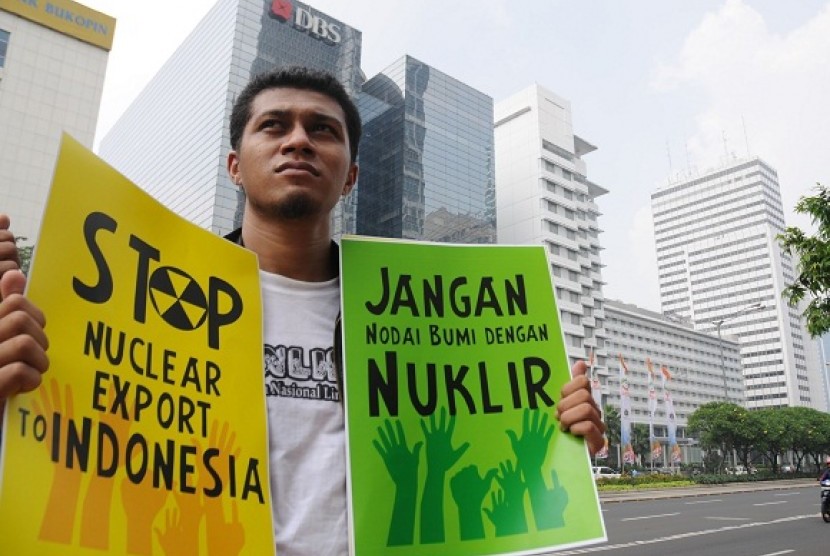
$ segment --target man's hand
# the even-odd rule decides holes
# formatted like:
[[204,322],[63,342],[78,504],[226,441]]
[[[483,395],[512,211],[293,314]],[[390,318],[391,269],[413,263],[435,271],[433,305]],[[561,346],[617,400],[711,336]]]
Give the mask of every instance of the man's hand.
[[45,325],[45,318],[42,312],[23,295],[27,278],[18,270],[8,270],[0,278],[0,343],[0,409],[8,397],[19,392],[31,391],[40,385],[43,373],[47,370],[49,363],[46,353],[48,342],[44,329]]
[[20,263],[18,251],[13,233],[10,230],[10,218],[5,214],[0,213],[0,276],[6,273],[6,271],[20,268]]
[[586,375],[588,367],[584,361],[578,361],[572,368],[572,379],[564,385],[561,391],[561,398],[557,406],[557,417],[563,430],[585,438],[592,456],[604,446],[603,435],[605,431],[605,426],[601,418],[601,412],[592,398],[589,381]]

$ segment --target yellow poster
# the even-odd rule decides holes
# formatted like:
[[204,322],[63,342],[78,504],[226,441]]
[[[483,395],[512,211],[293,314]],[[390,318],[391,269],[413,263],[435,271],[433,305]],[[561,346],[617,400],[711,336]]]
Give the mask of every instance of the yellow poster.
[[133,554],[138,555],[273,554],[262,359],[261,304],[255,255],[174,215],[76,142],[64,136],[26,293],[46,313],[50,368],[38,390],[10,398],[5,415],[0,492],[0,554],[49,555]]

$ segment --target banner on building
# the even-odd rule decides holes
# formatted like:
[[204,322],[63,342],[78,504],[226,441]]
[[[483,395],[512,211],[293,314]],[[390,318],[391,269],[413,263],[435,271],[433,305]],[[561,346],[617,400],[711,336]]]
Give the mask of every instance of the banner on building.
[[625,463],[632,464],[636,463],[636,455],[633,448],[631,436],[632,426],[631,401],[630,392],[630,384],[627,376],[628,372],[628,368],[621,353],[618,354],[619,366],[620,392],[620,416],[621,422],[620,431],[621,443],[623,454],[623,460]]
[[671,375],[667,367],[664,364],[661,368],[661,372],[663,376],[662,383],[662,387],[666,414],[669,450],[671,454],[672,463],[681,463],[682,459],[680,447],[677,443],[676,435],[677,425],[676,418],[671,391],[667,386],[667,382],[671,379]]
[[[595,366],[595,355],[592,348],[589,353],[589,357],[588,361],[591,390],[593,399],[600,412],[601,419],[605,422],[605,416],[602,403],[602,387],[598,372]],[[596,460],[608,458],[608,449],[609,443],[607,434],[603,434],[603,447],[593,456]]]
[[347,237],[342,241],[342,288],[350,503],[353,553],[363,556],[395,554],[413,556],[446,555],[532,554],[604,540],[605,532],[585,440],[560,431],[555,421],[555,406],[570,372],[543,247],[435,244]]
[[655,374],[652,361],[647,356],[646,362],[648,373],[648,400],[649,422],[649,440],[651,461],[657,461],[661,459],[662,455],[662,444],[656,438],[654,432],[654,422],[658,404],[657,395],[655,384]]
[[48,322],[50,369],[38,390],[8,399],[3,436],[2,487],[0,491],[0,552],[6,554],[73,555],[105,553],[130,554],[273,554],[262,357],[261,307],[256,256],[176,216],[69,137],[64,136],[30,274],[27,295],[45,312]]

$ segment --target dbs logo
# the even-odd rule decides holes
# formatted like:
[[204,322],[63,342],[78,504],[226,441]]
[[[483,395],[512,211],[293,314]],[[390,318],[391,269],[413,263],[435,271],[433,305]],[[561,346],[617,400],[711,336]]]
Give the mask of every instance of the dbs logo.
[[273,0],[271,8],[272,13],[276,16],[284,21],[290,20],[292,15],[293,7],[292,3],[288,0]]
[[291,24],[297,30],[308,33],[316,38],[321,39],[331,44],[339,44],[342,38],[340,26],[327,20],[320,16],[313,14],[310,10],[300,6],[294,6],[291,0],[272,0],[270,11],[272,15],[283,23]]

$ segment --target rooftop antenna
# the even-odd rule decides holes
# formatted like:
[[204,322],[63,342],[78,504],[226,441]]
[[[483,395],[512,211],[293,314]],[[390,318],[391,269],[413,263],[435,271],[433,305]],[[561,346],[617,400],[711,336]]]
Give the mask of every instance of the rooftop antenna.
[[692,168],[690,162],[690,158],[688,145],[688,141],[687,140],[684,144],[685,150],[687,169],[687,175],[692,175]]
[[669,175],[671,176],[673,172],[672,160],[671,155],[668,138],[666,141],[666,147],[668,160],[669,168]]
[[728,144],[727,137],[725,130],[722,130],[722,136],[724,148],[724,152],[726,160],[730,159],[729,158]]
[[751,157],[751,153],[748,138],[745,121],[743,116],[740,118],[742,119],[742,123],[745,140],[745,144],[747,153],[747,157]]

